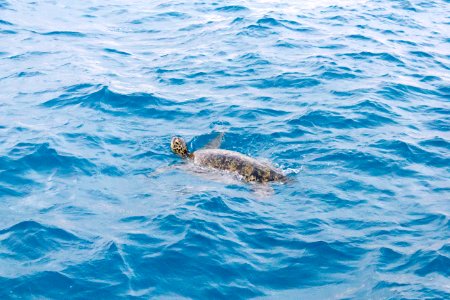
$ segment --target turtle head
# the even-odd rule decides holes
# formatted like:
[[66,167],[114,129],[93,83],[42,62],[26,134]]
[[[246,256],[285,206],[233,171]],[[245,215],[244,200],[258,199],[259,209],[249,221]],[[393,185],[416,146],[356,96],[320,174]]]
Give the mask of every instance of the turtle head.
[[186,143],[185,142],[181,137],[173,137],[171,141],[171,151],[183,158],[188,158],[189,156],[189,154]]

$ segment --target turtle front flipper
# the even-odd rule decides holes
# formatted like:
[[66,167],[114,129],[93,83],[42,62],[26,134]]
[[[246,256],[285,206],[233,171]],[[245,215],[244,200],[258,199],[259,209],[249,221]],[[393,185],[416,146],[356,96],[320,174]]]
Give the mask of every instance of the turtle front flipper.
[[224,134],[225,133],[221,132],[217,136],[205,145],[202,149],[216,149],[220,148]]
[[185,165],[183,164],[178,163],[170,165],[167,166],[163,166],[159,167],[152,172],[147,174],[144,175],[151,178],[153,178],[157,177],[161,174],[171,170],[180,169]]
[[265,199],[271,197],[275,194],[273,187],[267,184],[253,183],[251,189],[254,194],[259,198],[261,199]]

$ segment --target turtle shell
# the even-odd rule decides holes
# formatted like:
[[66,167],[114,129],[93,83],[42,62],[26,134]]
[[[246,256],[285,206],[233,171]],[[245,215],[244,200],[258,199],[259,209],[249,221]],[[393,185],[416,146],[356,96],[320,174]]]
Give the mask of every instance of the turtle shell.
[[258,160],[234,151],[219,149],[204,149],[193,152],[193,162],[198,165],[238,173],[247,181],[265,183],[263,182],[277,181],[286,182],[286,176],[282,174],[282,172],[267,164],[258,161]]

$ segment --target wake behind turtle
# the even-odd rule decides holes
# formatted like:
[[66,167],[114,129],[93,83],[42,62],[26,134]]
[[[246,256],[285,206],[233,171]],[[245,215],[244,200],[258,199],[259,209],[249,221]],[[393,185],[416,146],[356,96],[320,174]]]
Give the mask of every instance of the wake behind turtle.
[[215,169],[227,171],[239,174],[246,182],[257,182],[261,183],[274,182],[287,182],[287,177],[279,170],[267,164],[245,155],[238,152],[221,149],[217,149],[220,145],[223,134],[220,135],[209,143],[204,148],[191,153],[189,152],[185,141],[179,137],[173,137],[171,141],[171,150],[182,158],[190,161],[196,165]]

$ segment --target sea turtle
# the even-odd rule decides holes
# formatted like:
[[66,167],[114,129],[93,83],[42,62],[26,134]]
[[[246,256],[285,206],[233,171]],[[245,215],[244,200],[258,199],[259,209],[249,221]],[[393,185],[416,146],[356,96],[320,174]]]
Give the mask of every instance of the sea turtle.
[[274,181],[283,182],[287,182],[287,177],[279,170],[267,164],[245,155],[234,151],[219,149],[223,134],[222,133],[203,148],[194,152],[190,153],[184,140],[180,137],[173,137],[171,141],[171,150],[176,154],[183,158],[192,162],[196,165],[227,171],[234,172],[242,176],[243,179],[248,182],[255,182],[264,183]]

